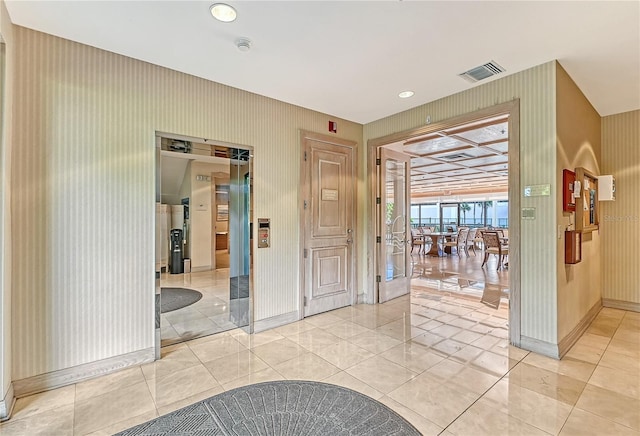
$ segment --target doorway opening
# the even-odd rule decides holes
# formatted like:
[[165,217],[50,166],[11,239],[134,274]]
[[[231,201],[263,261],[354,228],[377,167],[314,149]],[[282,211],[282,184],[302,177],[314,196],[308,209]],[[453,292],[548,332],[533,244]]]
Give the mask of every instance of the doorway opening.
[[[375,230],[369,242],[373,248],[376,272],[370,288],[375,290],[373,298],[377,303],[404,294],[411,294],[412,309],[433,315],[428,321],[436,320],[438,312],[432,305],[439,301],[450,308],[451,299],[461,299],[454,303],[466,307],[452,310],[480,309],[493,319],[504,318],[505,334],[515,346],[520,343],[520,275],[519,170],[519,104],[517,100],[432,125],[369,141],[369,173],[372,179],[371,216],[376,217]],[[401,178],[390,184],[385,175],[389,166],[388,151],[402,153],[410,158],[409,167]],[[406,216],[407,224],[403,232],[389,230],[389,202],[397,208],[399,196],[404,195],[399,180],[406,180],[404,190],[411,192],[406,207],[394,212],[396,220]],[[484,234],[499,232],[504,256],[485,255],[493,250],[486,250]],[[389,270],[402,271],[398,268],[408,258],[411,266],[405,274],[389,274]],[[393,288],[393,282],[401,283],[402,290],[389,295],[388,288]],[[465,304],[471,298],[478,302]]]
[[250,148],[208,140],[163,133],[156,133],[156,352],[161,347],[242,327],[249,333],[252,328],[252,258],[251,254],[252,232],[252,156]]

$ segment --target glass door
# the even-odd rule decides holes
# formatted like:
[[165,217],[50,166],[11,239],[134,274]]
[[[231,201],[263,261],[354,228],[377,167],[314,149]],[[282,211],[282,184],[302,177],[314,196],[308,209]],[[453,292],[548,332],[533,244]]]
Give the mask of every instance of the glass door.
[[456,232],[458,227],[459,219],[459,203],[442,203],[440,206],[440,226],[439,230],[443,232]]
[[410,198],[410,157],[405,154],[381,148],[381,181],[380,188],[381,207],[379,216],[381,240],[379,246],[379,257],[378,274],[380,278],[379,285],[379,302],[383,302],[408,293],[410,289],[410,247],[411,237],[409,222]]

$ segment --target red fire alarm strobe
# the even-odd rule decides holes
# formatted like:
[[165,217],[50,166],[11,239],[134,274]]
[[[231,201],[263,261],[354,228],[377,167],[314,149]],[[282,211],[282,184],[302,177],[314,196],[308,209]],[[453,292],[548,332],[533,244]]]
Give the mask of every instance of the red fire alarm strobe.
[[337,133],[337,122],[333,121],[329,121],[328,124],[328,128],[329,132],[336,133]]

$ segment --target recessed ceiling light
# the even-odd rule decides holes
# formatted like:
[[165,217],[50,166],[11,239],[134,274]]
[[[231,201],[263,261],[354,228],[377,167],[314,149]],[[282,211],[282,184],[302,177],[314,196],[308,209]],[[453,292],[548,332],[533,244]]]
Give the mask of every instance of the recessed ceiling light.
[[401,92],[397,95],[401,98],[408,98],[413,96],[414,94],[414,92],[412,91],[404,91],[402,92]]
[[235,20],[237,16],[236,10],[231,6],[227,4],[223,3],[217,3],[210,6],[210,11],[213,17],[220,21],[225,22],[231,22]]

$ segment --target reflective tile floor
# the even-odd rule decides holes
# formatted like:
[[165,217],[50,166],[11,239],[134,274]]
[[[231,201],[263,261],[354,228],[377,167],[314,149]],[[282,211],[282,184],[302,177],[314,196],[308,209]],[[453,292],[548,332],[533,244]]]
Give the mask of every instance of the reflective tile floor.
[[162,360],[18,400],[11,420],[0,426],[0,435],[108,435],[237,386],[275,379],[319,380],[351,388],[377,399],[401,414],[426,435],[640,435],[640,313],[603,308],[585,334],[560,362],[508,345],[508,312],[505,294],[496,294],[491,302],[481,302],[484,289],[455,280],[436,287],[425,274],[443,274],[448,279],[456,272],[439,260],[423,274],[415,271],[411,296],[405,296],[380,305],[357,305],[322,314],[269,331],[249,336],[238,329],[163,348]]
[[163,273],[161,277],[161,286],[193,289],[202,293],[203,297],[192,305],[169,312],[161,314],[161,331],[162,345],[164,346],[232,329],[236,327],[233,323],[229,322],[229,301],[230,297],[229,284],[229,268],[186,274],[171,274]]

